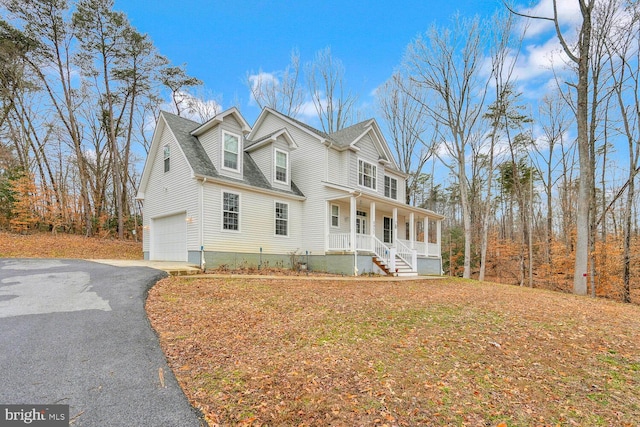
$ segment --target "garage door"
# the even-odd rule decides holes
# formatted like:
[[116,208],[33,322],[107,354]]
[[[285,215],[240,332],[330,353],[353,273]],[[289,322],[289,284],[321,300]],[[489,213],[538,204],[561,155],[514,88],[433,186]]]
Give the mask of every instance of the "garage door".
[[177,261],[187,261],[186,226],[187,226],[185,213],[154,219],[152,221],[151,228],[152,232],[151,239],[151,248],[150,260]]

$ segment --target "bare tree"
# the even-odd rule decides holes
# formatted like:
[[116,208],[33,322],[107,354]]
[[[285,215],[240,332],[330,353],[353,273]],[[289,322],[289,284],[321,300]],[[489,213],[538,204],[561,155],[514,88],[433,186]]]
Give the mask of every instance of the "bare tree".
[[352,121],[355,111],[355,107],[358,97],[346,88],[344,77],[344,67],[341,61],[333,56],[329,47],[319,51],[315,53],[314,59],[305,65],[305,74],[311,98],[317,113],[323,132],[333,133],[349,125]]
[[434,26],[426,34],[419,37],[407,48],[405,66],[410,77],[415,83],[425,90],[426,97],[433,102],[422,101],[429,115],[436,125],[439,140],[451,161],[444,161],[458,180],[464,227],[464,268],[463,277],[471,278],[471,268],[472,218],[470,184],[467,174],[467,158],[471,146],[482,140],[480,129],[488,82],[480,76],[483,56],[483,29],[479,19],[465,20],[456,15],[452,29],[440,29]]
[[575,110],[577,125],[577,143],[580,167],[576,224],[577,228],[577,239],[576,243],[573,288],[576,295],[587,295],[587,284],[586,277],[588,269],[589,249],[592,234],[590,216],[592,198],[591,193],[594,174],[592,154],[593,142],[590,138],[589,129],[589,119],[590,105],[589,100],[590,78],[590,59],[593,30],[592,21],[592,14],[596,0],[578,0],[582,20],[579,30],[579,35],[575,46],[571,47],[562,29],[562,24],[559,19],[557,4],[557,0],[553,0],[553,13],[551,17],[529,15],[517,12],[512,8],[507,6],[512,13],[528,18],[549,21],[553,24],[556,34],[565,54],[576,66],[577,83],[570,83],[576,92],[577,101]]
[[376,94],[379,110],[390,134],[396,158],[403,171],[410,176],[406,181],[406,203],[416,205],[417,199],[416,195],[419,185],[419,180],[425,164],[432,156],[435,148],[433,139],[425,140],[428,123],[427,116],[424,104],[416,100],[416,96],[420,90],[416,83],[404,77],[400,73],[396,73],[379,88]]
[[300,56],[298,50],[292,50],[290,57],[290,63],[284,70],[272,73],[266,73],[260,70],[256,73],[247,73],[245,84],[249,89],[252,97],[260,108],[269,107],[274,109],[288,116],[295,118],[299,113],[304,101],[305,93],[302,86],[302,79],[300,67]]

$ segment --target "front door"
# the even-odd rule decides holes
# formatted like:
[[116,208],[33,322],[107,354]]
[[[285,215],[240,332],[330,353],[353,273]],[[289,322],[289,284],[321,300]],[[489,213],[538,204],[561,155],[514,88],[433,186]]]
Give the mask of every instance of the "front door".
[[383,242],[385,243],[392,244],[393,242],[393,218],[389,217],[383,217]]

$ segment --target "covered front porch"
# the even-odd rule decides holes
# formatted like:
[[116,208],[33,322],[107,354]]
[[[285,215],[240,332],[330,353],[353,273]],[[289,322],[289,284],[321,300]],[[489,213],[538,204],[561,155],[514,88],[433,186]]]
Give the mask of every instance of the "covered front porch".
[[370,254],[381,269],[388,274],[437,274],[441,272],[420,271],[420,258],[441,259],[441,224],[442,216],[427,210],[410,206],[384,198],[359,194],[361,195],[350,195],[328,200],[328,232],[326,238],[326,253],[356,253],[360,255]]

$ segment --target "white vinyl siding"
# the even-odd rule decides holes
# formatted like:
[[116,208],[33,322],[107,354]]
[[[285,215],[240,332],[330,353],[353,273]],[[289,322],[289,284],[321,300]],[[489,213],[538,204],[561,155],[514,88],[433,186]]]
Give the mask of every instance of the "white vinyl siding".
[[302,231],[303,216],[302,211],[303,201],[288,201],[288,238],[275,238],[274,195],[266,194],[243,189],[241,193],[239,219],[240,233],[223,230],[221,223],[223,192],[235,192],[227,186],[222,187],[217,183],[207,182],[204,187],[205,215],[207,219],[204,224],[204,245],[206,251],[246,253],[259,253],[261,247],[264,253],[286,254],[297,250],[311,250],[310,243]]
[[[175,141],[168,128],[163,129],[158,142],[157,149],[151,153],[154,159],[149,159],[152,163],[147,187],[144,192],[145,196],[143,207],[143,250],[151,255],[151,237],[154,225],[152,219],[174,214],[178,212],[186,212],[186,216],[194,220],[186,225],[186,238],[187,250],[193,251],[199,249],[199,230],[198,226],[199,220],[198,196],[199,186],[198,182],[192,178],[192,172],[179,146]],[[164,172],[164,147],[168,147],[170,154],[170,168],[169,172]]]

